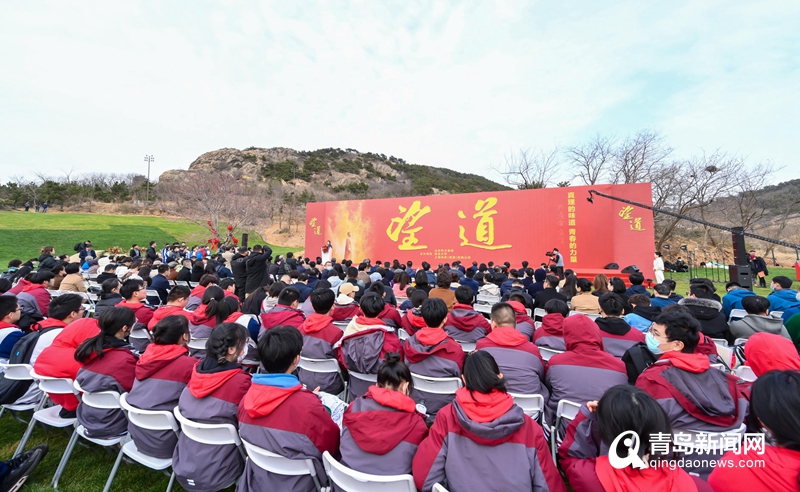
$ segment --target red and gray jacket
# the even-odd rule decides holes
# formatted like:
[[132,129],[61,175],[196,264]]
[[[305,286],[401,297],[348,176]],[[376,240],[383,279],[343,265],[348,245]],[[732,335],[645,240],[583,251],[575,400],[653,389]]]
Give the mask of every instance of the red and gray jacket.
[[[105,338],[107,347],[103,349],[103,356],[94,358],[78,371],[76,380],[84,390],[91,392],[114,391],[120,394],[130,392],[133,386],[135,369],[138,358],[131,352],[133,348],[123,340]],[[77,418],[79,423],[85,427],[87,436],[98,438],[109,438],[122,434],[127,430],[128,422],[126,417],[121,409],[101,409],[82,404],[77,407]]]
[[[460,377],[465,355],[462,347],[442,329],[425,327],[404,342],[405,361],[412,373],[435,378]],[[435,416],[438,411],[453,400],[454,395],[425,393],[420,392],[415,389],[411,395],[414,400],[419,403],[424,401],[428,415]]]
[[[337,359],[336,351],[333,346],[343,337],[343,330],[333,324],[332,317],[312,312],[305,320],[299,331],[303,336],[303,346],[301,354],[304,358],[317,359]],[[312,390],[319,386],[321,391],[336,395],[343,391],[343,382],[338,373],[317,373],[298,368],[298,376],[302,384]]]
[[[515,405],[510,395],[495,390],[489,394],[483,394],[463,388],[457,391],[455,400],[440,411],[426,439],[421,443],[413,461],[413,475],[417,488],[424,492],[431,491],[434,484],[447,481],[449,490],[555,491],[566,492],[563,481],[550,455],[542,429],[536,422],[525,416],[521,408]],[[502,471],[498,467],[498,463],[502,463]]]
[[559,400],[566,399],[581,405],[592,400],[599,400],[607,389],[619,384],[627,384],[628,380],[625,365],[622,361],[603,350],[603,344],[599,329],[595,322],[584,315],[569,316],[564,322],[563,329],[567,352],[552,356],[549,361],[545,381],[550,390],[550,398],[546,406],[547,423],[553,424]]
[[[199,360],[188,356],[188,348],[178,345],[164,345],[150,344],[140,357],[135,369],[135,380],[126,400],[133,406],[145,410],[163,410],[171,412],[178,403],[179,397],[191,378],[192,370]],[[138,449],[149,456],[166,459],[171,458],[177,441],[177,436],[171,431],[157,431],[141,429],[129,422],[128,430]]]
[[[368,318],[360,316],[352,320],[346,329],[343,337],[335,346],[340,363],[350,371],[367,374],[376,374],[387,353],[394,352],[403,357],[403,346],[393,329],[387,326],[378,318]],[[370,384],[358,379],[351,378],[349,389],[351,402],[357,397],[365,394]]]
[[418,308],[407,311],[401,320],[401,326],[410,336],[415,334],[419,330],[427,326]]
[[[183,416],[197,422],[216,424],[230,424],[238,428],[238,407],[251,384],[251,378],[238,364],[228,363],[220,364],[217,360],[205,359],[194,367],[187,387],[182,391],[178,405]],[[235,445],[208,445],[189,439],[185,434],[181,434],[174,452],[172,467],[178,481],[187,490],[202,492],[212,492],[224,488],[240,477],[244,468],[244,461]]]
[[180,315],[188,318],[188,313],[182,307],[176,306],[165,305],[161,306],[155,310],[151,319],[147,325],[148,329],[152,331],[153,328],[159,321],[168,316],[175,315]]
[[566,346],[563,335],[563,325],[565,318],[559,313],[546,314],[543,318],[541,326],[535,330],[533,341],[538,346],[560,351],[566,351]]
[[48,317],[48,310],[51,299],[51,295],[44,284],[37,284],[29,283],[22,288],[22,293],[32,296],[36,301],[41,313],[44,317]]
[[399,328],[402,322],[401,317],[397,309],[393,306],[387,303],[384,308],[381,312],[377,317],[382,320],[384,324],[395,329]]
[[600,330],[600,334],[603,340],[604,349],[613,356],[621,358],[628,349],[637,343],[646,341],[644,333],[636,329],[632,329],[622,318],[610,317],[596,319],[595,321]]
[[341,462],[345,465],[360,472],[381,475],[391,475],[410,474],[412,470],[412,461],[419,445],[429,432],[423,415],[417,412],[415,403],[411,398],[398,391],[371,386],[366,395],[355,400],[344,413],[340,446]]
[[475,311],[471,305],[456,303],[451,312],[448,313],[445,323],[444,329],[455,341],[473,343],[484,337],[491,332],[491,326],[489,322],[482,314]]
[[[148,325],[154,315],[155,311],[147,305],[140,303],[129,303],[124,300],[116,304],[116,307],[126,307],[134,311],[137,321],[131,330],[147,330]],[[139,353],[143,353],[150,343],[150,340],[145,338],[131,338],[131,343]]]
[[477,342],[476,348],[490,353],[494,358],[503,375],[509,393],[532,394],[541,394],[546,402],[549,397],[549,390],[544,383],[545,377],[545,366],[538,348],[523,335],[512,327],[498,327],[487,336]]
[[189,327],[192,339],[205,338],[209,338],[214,327],[217,326],[217,321],[216,316],[210,316],[206,314],[207,304],[200,304],[195,310],[188,314]]
[[[325,450],[335,456],[338,452],[340,431],[316,395],[304,389],[296,377],[285,374],[258,374],[253,376],[252,384],[239,406],[238,413],[240,433],[246,441],[287,458],[296,460],[309,459],[313,460],[318,478],[322,486],[327,485],[327,478],[322,465],[322,455]],[[313,480],[309,475],[296,476],[278,475],[265,471],[248,460],[237,486],[238,491],[315,491]]]
[[191,290],[189,299],[185,308],[188,311],[194,311],[201,305],[203,296],[207,287],[198,285]]
[[514,309],[516,317],[516,329],[528,338],[529,342],[533,340],[535,330],[535,323],[528,315],[525,306],[521,303],[517,301],[508,301],[507,303]]
[[258,337],[259,341],[266,331],[277,326],[292,326],[299,329],[305,320],[305,316],[300,310],[287,306],[278,304],[269,311],[261,315],[261,321],[262,325]]
[[345,304],[339,304],[338,302],[334,304],[334,310],[331,316],[333,320],[338,322],[347,321],[358,316],[362,315],[359,304],[353,301],[353,302]]

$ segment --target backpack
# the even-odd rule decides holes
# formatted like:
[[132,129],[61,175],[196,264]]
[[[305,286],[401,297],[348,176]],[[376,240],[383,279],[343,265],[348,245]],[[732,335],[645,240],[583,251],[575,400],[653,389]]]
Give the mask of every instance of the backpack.
[[[8,364],[29,364],[34,350],[41,335],[50,331],[62,327],[53,327],[31,332],[19,339],[12,349]],[[6,379],[4,374],[0,374],[0,404],[13,404],[26,393],[31,384],[31,380],[16,380]]]
[[73,248],[75,252],[78,252],[80,251],[85,248],[83,247],[84,243],[83,242],[79,242]]
[[629,384],[635,384],[638,377],[649,366],[656,362],[657,358],[649,349],[646,344],[642,342],[638,342],[627,350],[623,355],[621,360],[625,363]]

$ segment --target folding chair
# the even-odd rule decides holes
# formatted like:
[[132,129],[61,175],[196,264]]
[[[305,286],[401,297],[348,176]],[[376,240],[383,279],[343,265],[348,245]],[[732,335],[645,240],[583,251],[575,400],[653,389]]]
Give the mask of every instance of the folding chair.
[[540,353],[544,361],[547,362],[552,356],[565,352],[557,350],[544,347],[538,347]]
[[446,488],[438,483],[437,483],[433,485],[432,492],[449,492]]
[[544,408],[544,399],[542,395],[538,394],[527,394],[509,393],[513,398],[515,403],[523,409],[524,413],[533,419],[538,421]]
[[310,475],[314,482],[317,492],[322,490],[313,460],[309,459],[294,460],[281,456],[242,439],[248,458],[256,466],[266,471],[280,475],[291,476],[297,476]]
[[398,338],[402,341],[406,340],[406,339],[410,338],[410,336],[406,330],[402,328],[398,328],[397,332]]
[[725,347],[728,347],[728,343],[726,339],[714,338],[712,338],[712,341],[717,345]]
[[341,322],[337,321],[338,322],[333,322],[334,325],[338,327],[344,331],[347,327],[348,326],[348,322],[342,321]]
[[34,412],[27,428],[13,456],[18,457],[24,450],[25,445],[30,437],[37,422],[56,428],[64,428],[75,424],[77,418],[63,418],[58,415],[62,409],[61,405],[56,405],[46,408],[44,406],[49,394],[73,394],[80,398],[73,386],[73,380],[65,378],[55,378],[39,375],[31,368],[30,375],[34,380],[38,381],[38,385],[43,394],[42,398],[39,403]]
[[[111,447],[116,445],[127,438],[127,432],[121,435],[109,438],[97,438],[86,435],[86,429],[76,421],[75,427],[67,447],[60,461],[51,483],[52,488],[57,489],[59,479],[63,473],[76,443],[79,437],[103,447]],[[82,395],[80,404],[99,409],[121,409],[119,402],[120,394],[114,391],[88,392],[81,388],[77,380],[73,384],[75,390]]]
[[323,465],[327,475],[337,487],[345,492],[371,492],[375,491],[386,492],[416,492],[416,487],[412,476],[408,474],[384,476],[359,472],[343,465],[334,459],[326,450],[323,454]]
[[[28,364],[0,364],[0,366],[4,369],[3,373],[5,378],[11,380],[25,380],[33,382],[31,375],[32,366]],[[0,419],[7,409],[12,412],[29,411],[34,411],[38,409],[40,402],[33,402],[35,403],[13,404],[3,404],[0,410]]]
[[354,394],[353,389],[353,379],[368,383],[367,386],[370,386],[377,383],[377,374],[370,374],[360,373],[349,371],[348,372],[350,379],[349,391],[348,396],[348,402],[353,400],[357,397],[362,395],[358,394]]
[[538,318],[542,318],[547,314],[545,309],[541,308],[538,308],[534,309],[534,319]]
[[531,309],[527,308],[525,310],[527,315],[530,317],[532,313]]
[[782,319],[784,312],[782,311],[772,311],[774,312],[770,312],[770,314],[772,317]]
[[414,389],[422,393],[445,395],[454,395],[458,389],[462,387],[462,382],[461,378],[454,377],[438,378],[423,376],[412,372],[411,374],[414,385]]
[[475,311],[484,314],[491,314],[491,312],[493,304],[475,304],[473,307]]
[[187,347],[192,350],[201,350],[205,351],[208,338],[194,338],[187,343]]
[[741,319],[743,318],[748,314],[746,310],[742,309],[732,309],[728,319],[728,323],[730,323],[735,320]]
[[580,411],[582,405],[568,400],[560,400],[557,407],[555,423],[550,432],[552,457],[555,463],[557,460],[557,450],[562,438],[558,435],[562,420],[566,420],[570,421],[575,419]]
[[[149,430],[172,430],[176,435],[180,435],[180,429],[173,414],[168,411],[153,411],[139,409],[130,405],[127,401],[127,393],[120,396],[119,405],[126,411],[129,421],[139,427]],[[135,442],[131,440],[123,445],[118,455],[113,468],[104,488],[104,492],[109,490],[123,457],[126,456],[146,467],[160,471],[172,466],[172,458],[164,459],[148,456],[137,449]],[[173,471],[170,476],[167,492],[171,492],[175,479],[175,475]]]
[[756,380],[758,377],[754,372],[750,366],[742,365],[737,368],[735,372],[736,376],[746,381],[752,382]]
[[500,302],[500,296],[496,296],[487,294],[477,294],[476,299],[476,305],[481,304],[487,304],[492,305]]
[[154,306],[160,306],[162,303],[160,296],[160,295],[157,290],[151,289],[147,289],[146,292],[146,296],[149,300],[149,298],[154,298],[158,300],[156,303],[153,304],[147,303]]
[[476,350],[476,342],[464,342],[458,341],[459,344],[464,352],[468,353]]
[[330,374],[331,373],[337,373],[341,379],[344,385],[343,393],[346,400],[348,394],[347,387],[347,381],[342,374],[339,362],[335,359],[316,359],[306,358],[301,356],[298,367],[309,372]]

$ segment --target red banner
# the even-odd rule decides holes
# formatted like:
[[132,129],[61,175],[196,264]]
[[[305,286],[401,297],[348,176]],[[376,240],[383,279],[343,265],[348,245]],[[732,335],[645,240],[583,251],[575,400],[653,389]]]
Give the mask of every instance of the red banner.
[[[557,247],[564,258],[565,268],[600,269],[612,262],[620,266],[637,265],[647,277],[653,277],[654,225],[651,211],[597,196],[592,204],[587,201],[589,187],[557,188],[351,201],[307,203],[305,254],[310,257],[323,256],[324,245],[330,240],[332,257],[340,261],[350,259],[357,263],[366,258],[376,261],[411,260],[416,267],[424,260],[433,265],[458,260],[470,265],[472,261],[502,263],[509,260],[515,267],[526,259],[533,268],[549,260],[545,253]],[[598,185],[590,188],[612,195],[648,205],[652,204],[650,183],[625,185]]]

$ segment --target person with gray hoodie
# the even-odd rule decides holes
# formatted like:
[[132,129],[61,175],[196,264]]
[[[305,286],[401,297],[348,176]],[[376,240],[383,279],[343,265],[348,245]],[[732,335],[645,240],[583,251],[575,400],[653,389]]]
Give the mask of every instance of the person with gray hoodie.
[[775,334],[790,339],[790,335],[784,325],[782,319],[771,316],[769,312],[770,302],[767,298],[760,296],[749,296],[742,299],[742,305],[748,314],[740,320],[735,321],[730,324],[730,329],[734,338],[748,338],[756,333],[762,332]]

